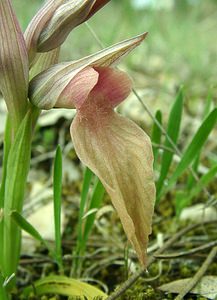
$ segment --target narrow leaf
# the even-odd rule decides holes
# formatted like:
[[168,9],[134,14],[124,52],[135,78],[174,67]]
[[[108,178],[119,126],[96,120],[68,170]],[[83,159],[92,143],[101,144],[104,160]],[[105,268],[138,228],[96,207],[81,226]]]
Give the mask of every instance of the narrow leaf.
[[61,204],[62,184],[62,155],[60,146],[58,145],[56,152],[54,163],[53,181],[54,207],[54,214],[55,234],[55,249],[56,259],[60,267],[62,266],[62,260],[61,239]]
[[98,289],[91,285],[71,278],[69,278],[62,276],[50,276],[39,280],[34,283],[34,291],[32,286],[25,289],[24,290],[24,296],[28,297],[31,293],[35,291],[38,297],[39,296],[46,294],[55,294],[74,297],[77,298],[84,300],[86,299],[91,300],[97,299],[97,297],[100,299],[106,299],[107,295]]
[[23,230],[29,234],[34,238],[39,241],[45,245],[46,245],[46,243],[43,238],[35,228],[20,214],[16,211],[12,211],[11,213],[11,217],[18,226]]
[[[168,123],[167,132],[168,135],[175,144],[177,143],[178,138],[179,134],[182,115],[183,103],[183,91],[181,87],[177,96],[173,106],[171,110]],[[173,156],[173,152],[164,149],[163,153],[161,165],[161,169],[160,176],[157,182],[157,201],[159,201],[159,195],[163,186],[164,181],[167,177],[172,160]],[[167,147],[171,147],[169,140],[166,137],[166,140],[164,146]]]
[[175,200],[176,206],[175,205],[176,210],[176,215],[179,216],[180,216],[182,209],[191,204],[192,198],[197,196],[210,182],[214,180],[214,179],[217,174],[217,165],[214,165],[208,172],[201,177],[197,183],[192,188],[188,193],[186,191],[185,193],[181,192],[176,196],[176,202]]
[[[209,93],[207,97],[204,109],[203,118],[203,120],[207,117],[211,110],[212,104],[212,95],[209,91]],[[200,151],[197,156],[195,158],[193,163],[192,168],[195,173],[197,173],[198,168],[200,161]],[[196,182],[194,177],[193,174],[189,174],[189,176],[187,186],[188,190],[191,190],[195,183]]]
[[92,171],[88,168],[85,168],[85,170],[83,184],[81,196],[80,208],[79,211],[78,230],[78,242],[77,247],[80,248],[83,240],[83,232],[82,228],[83,224],[83,218],[88,199],[88,193],[90,188],[91,180],[93,175]]
[[[102,184],[98,178],[97,178],[90,201],[89,211],[96,209],[96,212],[99,207],[100,207],[105,191],[105,190]],[[87,242],[89,235],[92,230],[95,218],[95,213],[88,216],[85,223],[83,237],[83,244]]]
[[[11,211],[15,210],[20,213],[22,209],[23,203],[26,184],[26,180],[29,168],[31,147],[32,123],[32,113],[28,112],[25,117],[20,126],[15,137],[15,139],[10,149],[8,157],[7,169],[7,173],[5,185],[5,197],[7,197],[7,201],[5,201],[4,210],[4,235],[3,256],[5,272],[6,276],[10,276],[16,268],[18,262],[20,246],[20,238],[19,233],[20,229],[17,226],[12,220],[10,216]],[[11,240],[11,236],[14,237],[12,246]],[[11,260],[7,260],[8,256]]]
[[[151,139],[153,144],[160,145],[162,133],[159,127],[154,122],[152,133],[152,137]],[[158,147],[154,145],[153,147],[154,163],[155,165],[158,157],[159,147]],[[156,113],[155,117],[157,121],[161,124],[162,124],[162,114],[160,110],[159,109]]]
[[205,187],[214,179],[217,174],[217,165],[213,165],[208,172],[202,176],[194,187],[190,192],[190,194],[189,198],[191,199],[201,192],[203,189]]
[[169,181],[167,189],[170,189],[175,183],[177,179],[186,169],[192,162],[201,150],[201,149],[207,140],[212,130],[215,126],[217,122],[217,109],[215,108],[208,116],[201,125],[193,138],[191,142],[185,151],[182,158],[174,172],[173,175]]

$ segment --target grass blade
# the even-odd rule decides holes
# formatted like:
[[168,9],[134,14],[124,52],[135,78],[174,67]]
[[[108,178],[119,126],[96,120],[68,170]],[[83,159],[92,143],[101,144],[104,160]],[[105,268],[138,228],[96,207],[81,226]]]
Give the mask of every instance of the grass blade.
[[[105,190],[102,184],[98,178],[96,178],[96,182],[93,191],[90,201],[89,211],[94,209],[98,209],[100,207],[105,191]],[[82,247],[84,248],[86,247],[86,243],[93,227],[94,222],[96,213],[93,213],[87,217],[86,220],[84,230]]]
[[169,181],[167,188],[168,191],[176,182],[176,181],[181,174],[185,171],[195,158],[201,150],[204,144],[207,140],[210,133],[216,124],[217,122],[217,108],[215,108],[208,116],[201,125],[193,138],[191,142],[184,153],[182,158]]
[[16,223],[19,227],[30,235],[35,239],[42,243],[43,244],[47,247],[47,245],[45,241],[38,231],[19,213],[16,211],[12,211],[11,213],[11,217]]
[[[176,144],[178,139],[179,134],[182,115],[183,105],[183,90],[181,87],[180,89],[173,106],[170,113],[167,129],[167,133],[174,143]],[[173,155],[172,151],[164,150],[163,153],[161,167],[160,175],[157,184],[157,202],[159,202],[159,197],[164,181],[166,178],[172,161]],[[166,139],[164,145],[166,147],[170,149],[171,145],[167,138]]]
[[91,182],[93,175],[92,171],[88,168],[86,167],[85,169],[83,183],[81,195],[81,199],[79,212],[78,223],[77,238],[76,247],[73,254],[75,257],[73,261],[72,267],[71,270],[71,276],[78,276],[78,272],[80,271],[81,267],[81,260],[79,258],[80,251],[82,247],[83,241],[83,226],[84,222],[83,217],[85,214],[85,209],[87,206],[88,199],[88,195],[91,184]]
[[81,195],[81,200],[79,213],[78,230],[78,244],[80,244],[82,243],[83,235],[82,224],[83,226],[83,221],[82,219],[84,215],[85,208],[87,204],[88,198],[88,194],[91,183],[91,178],[92,180],[93,175],[92,171],[88,168],[85,169],[83,184]]
[[216,164],[205,174],[200,178],[196,185],[194,185],[194,186],[190,192],[186,193],[187,192],[182,192],[178,193],[176,199],[175,203],[176,215],[179,216],[180,216],[182,209],[191,204],[191,202],[192,198],[196,196],[213,180],[217,173],[217,164]]
[[[211,110],[212,104],[212,94],[210,91],[207,97],[204,109],[203,118],[204,121],[206,117],[207,117]],[[192,168],[195,173],[197,173],[198,168],[200,161],[200,154],[199,152],[193,163]],[[190,189],[193,188],[193,187],[196,181],[193,175],[191,174],[189,174],[189,177],[187,185],[188,190],[192,190]]]
[[[30,157],[31,151],[32,123],[33,112],[29,110],[26,115],[22,121],[19,128],[16,133],[13,143],[8,154],[7,163],[6,177],[5,184],[5,195],[7,195],[7,198],[4,203],[4,224],[3,235],[1,238],[1,244],[3,255],[1,258],[2,267],[5,271],[5,275],[8,276],[16,270],[18,262],[20,249],[20,229],[15,222],[14,223],[10,216],[11,211],[16,211],[21,213],[23,204],[26,184],[27,175],[29,170]],[[13,239],[8,238],[13,236]]]
[[[160,145],[162,133],[159,127],[154,122],[152,133],[152,137],[151,139],[154,144],[159,145]],[[158,157],[159,147],[158,147],[154,145],[153,146],[154,163],[155,166]],[[160,110],[159,109],[156,113],[155,117],[158,121],[161,125],[162,123],[162,114]]]
[[54,209],[54,214],[55,234],[55,254],[57,262],[60,268],[62,269],[62,259],[61,238],[61,203],[62,183],[62,155],[60,146],[58,144],[56,151],[54,162],[53,181],[53,189]]
[[190,198],[190,200],[202,191],[204,187],[205,187],[213,180],[217,173],[217,164],[212,167],[211,167],[209,171],[200,178],[197,184],[198,185],[194,185],[194,188],[191,190],[189,198]]

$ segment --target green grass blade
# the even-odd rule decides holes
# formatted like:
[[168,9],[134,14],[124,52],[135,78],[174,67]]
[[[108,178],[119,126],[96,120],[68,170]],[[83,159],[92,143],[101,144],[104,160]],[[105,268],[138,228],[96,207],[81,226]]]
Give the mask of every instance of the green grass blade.
[[216,124],[217,122],[217,108],[215,108],[208,116],[201,125],[193,138],[191,142],[184,153],[182,158],[174,172],[173,175],[169,181],[167,189],[168,191],[176,182],[176,181],[181,174],[186,170],[201,150],[204,144],[207,140],[210,133]]
[[205,174],[204,174],[194,186],[191,190],[190,192],[181,192],[177,194],[175,206],[176,210],[176,215],[179,216],[180,216],[181,212],[186,206],[190,205],[193,197],[195,197],[212,181],[217,174],[217,164],[216,164]]
[[[7,168],[7,174],[5,184],[4,218],[4,229],[3,238],[4,240],[1,246],[3,249],[3,256],[2,258],[5,272],[5,276],[9,276],[11,274],[16,270],[19,258],[20,246],[20,228],[13,221],[10,216],[11,211],[15,210],[20,213],[22,210],[26,184],[27,175],[29,170],[30,159],[31,149],[32,127],[32,113],[33,112],[29,111],[21,123],[19,129],[18,129],[8,155]],[[13,236],[13,239],[9,238]]]
[[62,268],[62,259],[61,238],[61,204],[62,184],[62,155],[60,146],[58,144],[56,151],[54,162],[53,181],[53,189],[54,209],[54,214],[55,234],[55,251],[56,259],[60,268]]
[[[153,126],[151,141],[152,139],[153,144],[157,144],[155,145],[153,145],[154,164],[155,166],[158,157],[159,147],[155,146],[157,145],[160,145],[162,133],[159,127],[158,127],[155,122]],[[162,124],[162,114],[160,110],[159,109],[156,113],[155,117],[157,121],[161,124]]]
[[[2,213],[1,209],[3,209],[4,205],[5,190],[5,186],[7,175],[7,167],[8,157],[11,145],[11,126],[9,117],[8,115],[5,128],[4,139],[4,150],[3,159],[2,174],[2,178],[0,190],[0,214]],[[3,264],[2,261],[3,257],[4,229],[4,223],[1,216],[0,217],[0,262],[0,266],[4,265]]]
[[47,247],[45,240],[43,238],[37,230],[24,218],[21,214],[16,211],[12,211],[11,213],[11,217],[16,223],[20,228],[29,234],[35,239],[39,241]]
[[89,190],[91,185],[91,182],[93,175],[92,171],[88,168],[86,167],[85,169],[83,183],[81,195],[80,207],[79,212],[78,223],[77,236],[76,247],[74,251],[73,252],[74,257],[75,255],[71,269],[71,276],[80,276],[80,273],[82,262],[79,258],[80,253],[83,243],[83,226],[84,224],[83,215],[84,217],[86,206],[87,208]]
[[[82,261],[78,257],[82,255],[85,251],[88,238],[93,226],[97,209],[100,205],[104,194],[104,188],[98,178],[95,175],[95,183],[92,194],[88,202],[88,195],[90,188],[93,175],[92,171],[86,168],[85,172],[83,185],[81,198],[81,202],[79,214],[78,235],[76,249],[74,253],[76,255],[71,272],[74,276],[80,276],[82,265]],[[89,202],[89,207],[87,206]],[[88,212],[87,211],[88,208]]]
[[[100,207],[105,191],[105,190],[102,184],[98,178],[96,178],[96,182],[93,191],[90,201],[89,211],[94,209],[98,209]],[[87,216],[84,229],[83,239],[82,243],[82,247],[86,248],[86,243],[93,227],[94,222],[96,213],[93,213],[88,216]]]
[[7,163],[9,152],[11,145],[11,122],[9,117],[8,115],[5,128],[4,141],[4,148],[3,163],[2,178],[0,190],[0,208],[2,208],[4,207],[4,203],[5,185],[6,179]]
[[209,91],[208,96],[207,96],[205,105],[204,110],[203,118],[205,119],[207,117],[211,110],[212,109],[213,99],[212,91]]
[[[210,91],[207,97],[204,109],[203,118],[204,121],[206,117],[207,117],[211,110],[212,104],[212,94]],[[190,190],[192,189],[196,181],[193,175],[194,174],[189,174],[188,182],[187,185],[187,189]],[[192,168],[195,173],[197,173],[199,164],[200,162],[200,154],[199,152],[193,163]]]
[[[173,106],[170,113],[167,129],[167,134],[176,145],[178,138],[179,134],[182,115],[183,105],[183,90],[181,87],[180,89]],[[163,151],[162,159],[160,175],[156,185],[157,189],[157,202],[159,201],[159,197],[164,181],[167,177],[172,160],[173,156],[173,152],[166,150]],[[165,147],[170,148],[171,147],[170,142],[166,138],[164,145]]]
[[88,198],[88,194],[91,183],[91,178],[92,180],[93,175],[92,171],[88,168],[85,169],[83,184],[81,195],[81,199],[79,212],[78,229],[78,248],[80,243],[82,243],[83,235],[82,224],[83,226],[83,221],[82,219],[84,215],[85,208],[87,204]]
[[202,176],[192,190],[191,190],[189,198],[191,199],[201,192],[203,189],[204,188],[213,180],[217,173],[217,164],[210,168],[210,169],[207,173]]

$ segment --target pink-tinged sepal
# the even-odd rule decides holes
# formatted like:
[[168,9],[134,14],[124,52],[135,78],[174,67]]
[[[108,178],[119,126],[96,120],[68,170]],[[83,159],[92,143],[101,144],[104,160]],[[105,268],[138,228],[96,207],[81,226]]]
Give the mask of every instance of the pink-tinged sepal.
[[17,19],[12,8],[10,0],[1,0],[0,3],[0,90],[6,102],[7,107],[10,115],[13,120],[15,128],[23,118],[26,112],[28,104],[27,98],[28,84],[28,59],[26,47],[23,35]]
[[[148,33],[143,34],[135,37],[121,42],[108,48],[102,50],[96,53],[76,61],[62,63],[52,66],[52,67],[36,76],[30,83],[29,92],[29,97],[31,102],[36,106],[42,109],[50,109],[54,107],[59,107],[61,105],[67,108],[74,108],[73,101],[71,101],[72,97],[69,95],[67,101],[67,95],[71,91],[73,94],[73,87],[74,85],[73,78],[75,78],[77,74],[88,67],[93,67],[97,70],[97,67],[101,67],[110,66],[116,64],[120,59],[126,55],[141,43],[144,39]],[[85,78],[86,82],[88,83],[88,78]]]

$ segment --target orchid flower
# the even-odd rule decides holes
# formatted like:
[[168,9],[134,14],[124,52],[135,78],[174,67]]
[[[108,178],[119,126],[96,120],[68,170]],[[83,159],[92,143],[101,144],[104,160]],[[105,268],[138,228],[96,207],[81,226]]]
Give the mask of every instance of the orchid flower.
[[120,43],[77,61],[57,64],[36,76],[30,83],[29,94],[30,101],[40,109],[63,108],[76,108],[77,112],[70,128],[71,137],[77,154],[81,161],[99,177],[110,197],[112,202],[118,213],[127,236],[135,250],[141,263],[145,266],[147,261],[146,253],[148,237],[151,232],[151,224],[154,206],[155,192],[153,173],[153,158],[150,139],[143,130],[139,128],[136,124],[115,112],[115,107],[127,98],[132,88],[132,83],[127,74],[113,67],[113,64],[141,43],[147,34],[144,34]]

